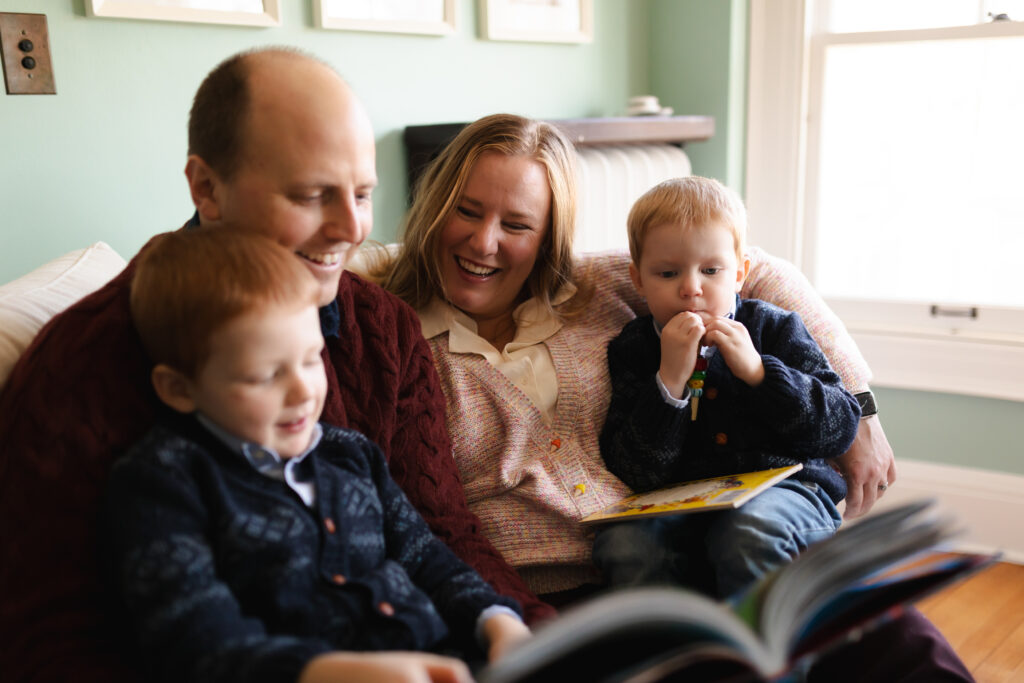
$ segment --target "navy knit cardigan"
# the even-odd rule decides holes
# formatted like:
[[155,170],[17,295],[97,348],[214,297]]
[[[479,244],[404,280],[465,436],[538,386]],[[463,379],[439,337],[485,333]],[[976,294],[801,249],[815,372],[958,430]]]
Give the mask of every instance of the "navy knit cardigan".
[[650,315],[630,321],[608,346],[608,362],[613,390],[610,407],[600,440],[601,452],[609,469],[636,491],[645,491],[678,482],[803,463],[805,468],[792,477],[821,485],[836,503],[847,495],[844,479],[826,462],[849,449],[856,434],[860,412],[856,399],[848,392],[797,315],[762,301],[738,298],[735,319],[746,327],[765,367],[765,379],[756,389],[732,375],[720,353],[715,352],[709,360],[703,396],[699,400],[697,421],[691,422],[690,410],[668,405],[658,389],[655,376],[660,366],[660,340]]
[[313,467],[317,503],[311,509],[282,482],[266,477],[190,418],[176,421],[173,430],[159,424],[114,467],[107,493],[105,524],[109,579],[120,594],[144,663],[154,681],[294,681],[311,657],[330,650],[429,650],[443,647],[472,654],[476,619],[484,608],[498,603],[520,611],[514,600],[499,596],[481,577],[438,540],[390,476],[380,449],[360,433],[323,424],[323,440],[301,465]]

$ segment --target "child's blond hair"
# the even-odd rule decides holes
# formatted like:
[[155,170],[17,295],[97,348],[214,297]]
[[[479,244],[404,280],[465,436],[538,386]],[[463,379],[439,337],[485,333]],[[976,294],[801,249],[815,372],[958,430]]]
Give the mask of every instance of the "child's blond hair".
[[627,225],[630,253],[634,263],[639,264],[645,236],[652,227],[667,224],[677,225],[684,230],[720,224],[730,229],[733,235],[737,258],[743,260],[745,249],[747,218],[745,208],[738,194],[716,180],[697,176],[689,176],[663,181],[646,192],[635,202],[627,218]]

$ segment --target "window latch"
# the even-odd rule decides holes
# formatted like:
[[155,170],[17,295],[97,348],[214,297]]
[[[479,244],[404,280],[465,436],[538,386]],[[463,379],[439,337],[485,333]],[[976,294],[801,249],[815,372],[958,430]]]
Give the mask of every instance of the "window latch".
[[944,317],[961,318],[976,319],[978,316],[978,307],[951,307],[947,306],[931,305],[930,310],[931,317]]

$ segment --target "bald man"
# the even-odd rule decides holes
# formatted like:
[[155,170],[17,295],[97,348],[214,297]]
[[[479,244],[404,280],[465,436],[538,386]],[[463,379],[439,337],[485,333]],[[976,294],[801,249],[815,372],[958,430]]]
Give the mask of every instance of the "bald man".
[[[327,65],[295,51],[274,49],[238,54],[215,68],[197,90],[189,122],[189,153],[185,173],[196,212],[184,229],[212,229],[227,224],[265,234],[293,250],[319,281],[328,389],[323,420],[364,432],[384,450],[392,474],[436,534],[501,592],[520,601],[530,621],[554,614],[536,598],[478,530],[478,521],[468,510],[445,428],[445,401],[415,313],[397,298],[345,271],[345,264],[372,228],[372,192],[377,183],[373,131],[365,111],[346,83]],[[99,583],[96,519],[109,465],[151,426],[160,407],[149,385],[149,363],[131,323],[127,299],[135,261],[109,284],[57,316],[39,334],[16,365],[0,397],[0,545],[3,559],[0,563],[0,669],[5,680],[91,681],[139,679]]]

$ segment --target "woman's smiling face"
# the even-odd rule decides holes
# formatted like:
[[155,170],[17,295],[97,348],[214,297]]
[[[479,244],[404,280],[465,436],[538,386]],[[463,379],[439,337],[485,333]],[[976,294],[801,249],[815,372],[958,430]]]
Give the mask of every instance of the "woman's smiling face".
[[441,233],[439,245],[442,274],[449,301],[476,321],[481,330],[490,323],[510,319],[513,310],[523,298],[523,288],[533,269],[550,224],[552,196],[544,165],[528,156],[509,156],[496,152],[485,152],[479,158],[471,171],[463,192]]

